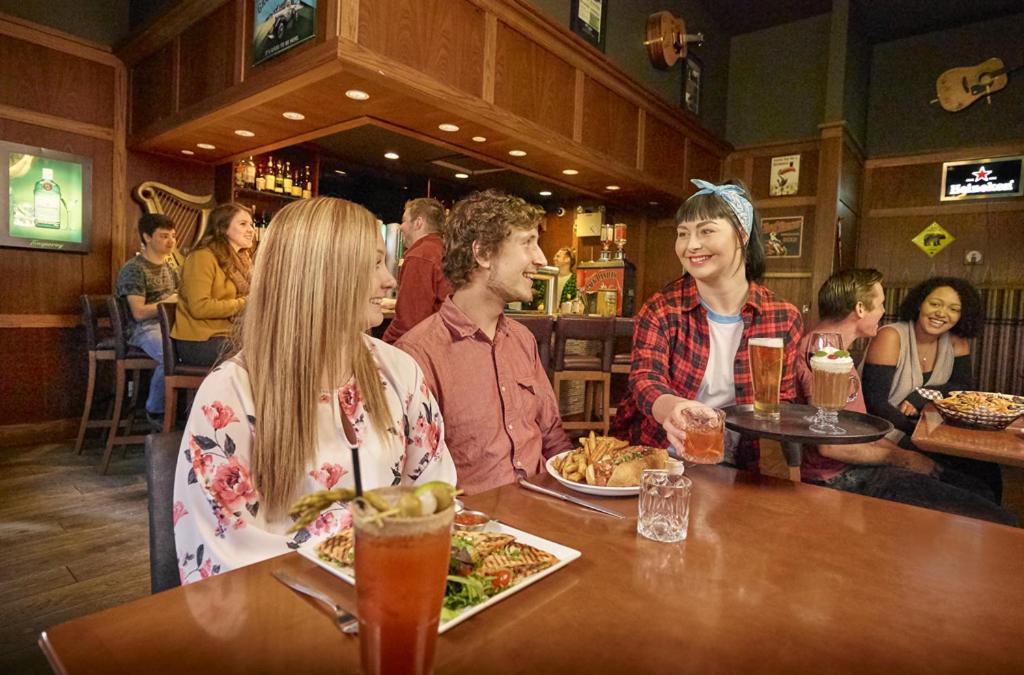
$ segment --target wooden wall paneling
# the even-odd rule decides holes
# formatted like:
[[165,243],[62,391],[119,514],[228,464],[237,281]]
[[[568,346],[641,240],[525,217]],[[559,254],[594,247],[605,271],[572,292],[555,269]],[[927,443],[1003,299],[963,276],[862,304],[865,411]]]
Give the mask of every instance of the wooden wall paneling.
[[359,24],[360,0],[340,0],[340,7],[338,11],[338,34],[341,39],[350,41],[357,42],[359,36],[358,32]]
[[[549,265],[553,265],[554,254],[562,247],[573,247],[573,226],[575,210],[572,206],[565,206],[563,215],[559,216],[555,211],[545,214],[543,230],[540,236],[539,244],[547,260]],[[580,261],[578,254],[576,262]]]
[[632,166],[635,161],[638,136],[638,115],[639,107],[595,81],[589,78],[584,82],[582,106],[582,129],[581,140],[584,145],[604,153],[627,166]]
[[839,198],[851,211],[860,214],[864,175],[863,161],[854,148],[847,142],[843,148],[842,164],[841,169],[839,192]]
[[0,398],[0,426],[69,418],[80,415],[86,368],[84,334],[82,328],[51,329],[21,328],[17,329],[0,329],[0,371],[3,375],[5,395]]
[[236,43],[237,35],[236,26],[238,22],[235,3],[228,2],[202,20],[193,24],[183,31],[178,38],[180,45],[178,104],[177,110],[181,110],[204,100],[210,96],[235,84]]
[[872,188],[870,193],[866,195],[865,208],[869,210],[877,208],[892,208],[922,206],[932,206],[940,204],[941,180],[941,163],[937,164],[914,164],[879,167],[869,169],[872,175]]
[[496,48],[495,105],[568,138],[572,138],[574,113],[575,69],[528,37],[499,21]]
[[493,103],[495,91],[495,77],[498,21],[496,16],[492,13],[486,13],[485,20],[483,54],[482,99],[488,103]]
[[686,176],[684,164],[679,158],[686,156],[686,136],[676,128],[666,123],[659,116],[647,114],[645,118],[644,149],[644,158],[643,171],[657,179],[665,181],[685,188]]
[[670,218],[651,222],[646,229],[646,252],[644,260],[644,276],[642,290],[638,287],[639,298],[637,307],[641,306],[643,301],[659,290],[666,284],[682,275],[682,266],[675,252],[676,229],[674,221]]
[[174,42],[169,42],[163,47],[148,55],[132,67],[130,73],[130,130],[135,135],[158,121],[172,115],[175,111],[176,94],[174,85],[175,75],[168,82],[168,74],[176,73],[175,48]]
[[812,287],[810,276],[802,273],[769,273],[762,282],[782,299],[795,306],[803,316],[805,329],[813,324],[808,323],[812,311],[816,313],[814,306],[816,302],[816,288]]
[[717,183],[721,181],[723,170],[723,162],[722,158],[711,153],[705,147],[693,142],[686,142],[686,161],[684,169],[684,178],[689,189],[689,179],[698,178]]
[[483,84],[484,33],[485,29],[484,12],[468,0],[418,0],[414,2],[360,2],[358,37],[359,44],[384,56],[409,66],[474,96],[481,96]]
[[31,42],[0,34],[0,103],[57,117],[102,127],[111,127],[114,113],[114,97],[113,82],[114,66],[83,58]]
[[836,270],[855,267],[856,258],[857,232],[859,228],[859,217],[857,213],[849,208],[845,202],[840,200],[837,207],[837,217],[840,229],[839,235],[840,245],[836,252]]
[[[838,217],[839,183],[843,152],[842,127],[834,125],[822,128],[817,181],[817,197],[818,201],[815,217],[814,237],[810,241],[811,247],[812,274],[810,288],[817,289],[833,273],[836,221]],[[813,323],[817,322],[817,308],[812,306],[809,320]]]

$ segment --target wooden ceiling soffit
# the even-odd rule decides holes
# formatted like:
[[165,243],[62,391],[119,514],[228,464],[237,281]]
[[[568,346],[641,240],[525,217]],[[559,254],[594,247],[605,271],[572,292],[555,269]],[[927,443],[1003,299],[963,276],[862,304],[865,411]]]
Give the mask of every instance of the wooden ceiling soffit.
[[225,4],[237,0],[180,0],[174,8],[153,18],[142,31],[133,36],[125,43],[117,48],[116,55],[130,68],[147,56],[177,37],[191,26],[217,10]]

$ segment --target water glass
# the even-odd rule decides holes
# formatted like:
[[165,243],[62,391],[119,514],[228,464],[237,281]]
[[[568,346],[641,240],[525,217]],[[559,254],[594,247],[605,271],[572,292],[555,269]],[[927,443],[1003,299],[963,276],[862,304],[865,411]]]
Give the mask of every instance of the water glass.
[[644,470],[640,478],[638,533],[649,539],[662,542],[678,542],[686,539],[689,515],[689,502],[692,485],[692,481],[680,472],[662,469]]

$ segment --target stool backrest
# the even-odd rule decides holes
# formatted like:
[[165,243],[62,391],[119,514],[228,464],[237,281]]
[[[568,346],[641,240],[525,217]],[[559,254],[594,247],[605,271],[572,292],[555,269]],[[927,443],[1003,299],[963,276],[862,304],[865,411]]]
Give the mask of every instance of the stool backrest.
[[116,295],[108,296],[107,303],[113,337],[116,359],[126,359],[129,348],[128,343],[131,328],[130,311],[125,298]]
[[540,359],[549,377],[552,373],[552,338],[555,320],[550,315],[539,315],[537,316],[517,316],[514,320],[528,328],[537,340]]
[[165,376],[172,376],[176,374],[178,363],[175,351],[175,345],[171,335],[174,325],[176,317],[176,303],[159,303],[157,306],[158,318],[160,324],[162,341]]
[[[87,348],[90,352],[104,347],[99,344],[105,340],[109,341],[109,330],[104,331],[99,328],[99,319],[109,318],[108,295],[94,295],[82,294],[80,300],[82,315],[82,323],[85,329]],[[110,349],[109,344],[105,348]]]
[[614,337],[627,337],[632,340],[634,329],[634,319],[631,317],[616,317],[614,320]]
[[614,342],[614,317],[572,317],[560,316],[556,322],[555,331],[555,371],[565,370],[565,344],[567,339],[601,342],[602,371],[610,372],[612,363]]
[[146,476],[148,492],[150,566],[151,572],[151,590],[153,594],[181,585],[174,536],[173,507],[173,493],[177,459],[182,437],[182,432],[149,434],[145,440]]

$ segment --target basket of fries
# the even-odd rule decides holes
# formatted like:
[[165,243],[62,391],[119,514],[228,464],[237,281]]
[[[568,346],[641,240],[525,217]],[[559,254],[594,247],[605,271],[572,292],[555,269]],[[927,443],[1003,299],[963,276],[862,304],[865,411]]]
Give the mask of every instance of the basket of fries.
[[986,430],[1003,430],[1024,413],[1024,397],[997,393],[966,391],[953,391],[948,397],[935,400],[934,404],[945,421],[951,425]]

